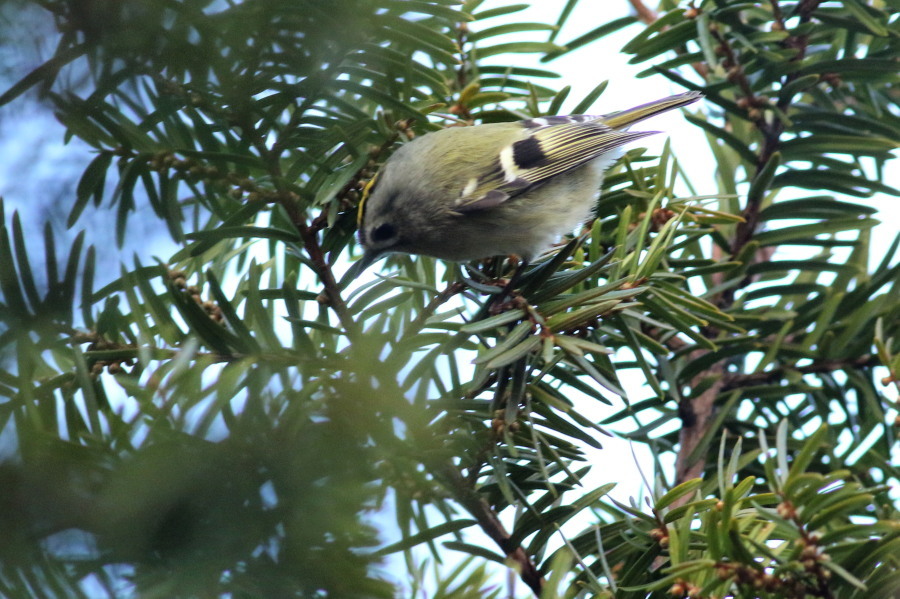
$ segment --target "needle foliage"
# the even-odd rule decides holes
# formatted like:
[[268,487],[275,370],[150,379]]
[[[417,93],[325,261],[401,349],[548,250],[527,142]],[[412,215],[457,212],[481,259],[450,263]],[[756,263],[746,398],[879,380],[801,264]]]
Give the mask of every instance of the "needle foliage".
[[[55,32],[55,46],[24,76],[0,89],[0,106],[41,100],[90,156],[60,205],[73,235],[28,230],[17,212],[0,212],[0,594],[7,597],[527,597],[888,599],[900,593],[900,523],[895,455],[900,371],[900,237],[879,247],[871,233],[897,224],[868,200],[900,195],[884,178],[900,141],[900,5],[892,0],[662,1],[567,39],[567,23],[583,7],[573,0],[549,23],[519,20],[522,4],[473,0],[44,0],[16,5]],[[516,266],[503,257],[460,266],[407,255],[392,257],[358,280],[341,280],[360,249],[354,238],[359,192],[377,169],[404,141],[440,127],[625,108],[603,103],[604,82],[577,99],[553,69],[555,57],[588,50],[622,28],[633,36],[622,49],[667,91],[701,90],[706,99],[683,114],[712,156],[701,179],[689,180],[668,143],[656,156],[636,146],[624,155],[605,179],[594,220],[524,271],[510,300],[496,299]],[[602,449],[608,433],[652,448],[645,498],[627,504],[611,499],[616,466],[632,459]],[[97,211],[109,213],[120,245],[150,220],[171,239],[172,255],[123,255],[92,241]]]

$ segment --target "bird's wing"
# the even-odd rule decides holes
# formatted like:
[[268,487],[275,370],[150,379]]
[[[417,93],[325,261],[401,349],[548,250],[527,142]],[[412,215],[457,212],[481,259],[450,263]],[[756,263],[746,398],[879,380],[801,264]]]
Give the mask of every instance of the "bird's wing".
[[574,115],[567,117],[548,117],[525,120],[520,123],[527,133],[524,137],[503,148],[498,154],[492,165],[483,173],[470,179],[463,188],[454,210],[462,213],[491,208],[509,200],[529,189],[546,182],[555,176],[565,173],[632,141],[656,133],[652,132],[632,132],[617,130],[595,120],[598,116]]

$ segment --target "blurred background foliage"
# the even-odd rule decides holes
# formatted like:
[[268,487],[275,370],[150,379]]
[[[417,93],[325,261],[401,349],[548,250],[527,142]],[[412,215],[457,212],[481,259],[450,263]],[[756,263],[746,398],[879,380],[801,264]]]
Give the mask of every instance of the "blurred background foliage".
[[[18,213],[3,212],[0,236],[0,427],[4,454],[0,472],[0,594],[10,597],[230,596],[239,597],[894,597],[900,590],[900,532],[894,464],[900,349],[900,237],[882,251],[869,242],[880,217],[866,198],[899,194],[883,180],[900,140],[900,4],[893,0],[746,3],[730,0],[633,4],[635,16],[614,19],[573,40],[562,33],[578,2],[570,0],[552,22],[518,22],[519,3],[443,0],[221,1],[17,0],[2,7],[3,89],[0,106],[42,101],[90,153],[90,161],[58,207],[75,236],[28,230]],[[716,157],[703,181],[690,181],[667,144],[658,156],[632,148],[608,174],[594,220],[525,272],[515,300],[489,307],[514,265],[499,258],[461,266],[401,255],[382,263],[381,274],[350,282],[341,278],[358,249],[353,236],[360,189],[399,143],[438,127],[595,110],[606,83],[575,99],[553,69],[515,66],[515,53],[551,61],[626,27],[635,35],[622,51],[677,89],[703,90],[707,100],[684,114]],[[602,452],[605,431],[651,447],[658,461],[646,504],[609,499],[615,479],[589,488],[587,473],[619,458]],[[133,258],[95,242],[98,212],[110,214],[119,247],[141,226],[165,228],[178,249],[162,261],[136,246]],[[29,44],[22,21],[53,34],[54,45]]]

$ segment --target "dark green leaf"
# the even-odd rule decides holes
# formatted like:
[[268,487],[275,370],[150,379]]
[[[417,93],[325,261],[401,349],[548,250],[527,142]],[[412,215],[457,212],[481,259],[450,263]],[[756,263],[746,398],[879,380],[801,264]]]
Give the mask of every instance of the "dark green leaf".
[[450,521],[421,532],[417,534],[409,536],[398,542],[379,549],[375,554],[377,556],[382,556],[406,550],[421,544],[435,539],[447,534],[451,534],[469,527],[477,523],[473,520],[465,519]]

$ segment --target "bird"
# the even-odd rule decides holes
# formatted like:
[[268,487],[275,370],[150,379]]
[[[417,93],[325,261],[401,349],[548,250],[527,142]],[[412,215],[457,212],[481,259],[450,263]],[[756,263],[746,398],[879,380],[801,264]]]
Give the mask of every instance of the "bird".
[[364,253],[353,269],[357,274],[385,255],[399,253],[430,256],[448,261],[465,262],[494,256],[515,255],[526,264],[591,217],[605,171],[623,152],[623,146],[659,131],[629,131],[631,125],[664,112],[691,104],[704,96],[694,91],[671,96],[615,113],[600,115],[547,116],[511,122],[449,127],[422,135],[399,147],[365,187],[358,209],[358,237]]

